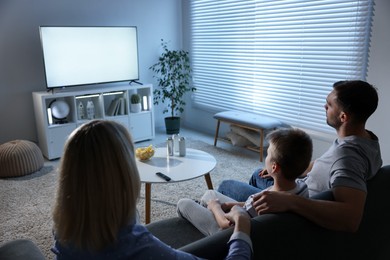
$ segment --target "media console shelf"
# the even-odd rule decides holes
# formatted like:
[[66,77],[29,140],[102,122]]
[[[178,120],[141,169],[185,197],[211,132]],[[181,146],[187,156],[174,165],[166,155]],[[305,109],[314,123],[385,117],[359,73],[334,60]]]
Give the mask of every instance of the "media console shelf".
[[[62,156],[65,141],[71,132],[79,126],[93,119],[102,119],[113,120],[122,123],[130,132],[135,142],[154,139],[155,133],[152,94],[154,89],[150,83],[143,85],[128,85],[103,88],[93,88],[82,90],[60,91],[53,93],[44,91],[40,92],[33,92],[33,101],[39,145],[44,156],[50,160],[58,158]],[[141,97],[142,111],[138,113],[132,113],[130,109],[130,98],[132,94],[139,94]],[[54,116],[62,112],[68,112],[66,117],[62,118],[58,118]],[[53,108],[52,105],[56,101],[61,101],[61,107]],[[64,111],[57,111],[62,109]]]

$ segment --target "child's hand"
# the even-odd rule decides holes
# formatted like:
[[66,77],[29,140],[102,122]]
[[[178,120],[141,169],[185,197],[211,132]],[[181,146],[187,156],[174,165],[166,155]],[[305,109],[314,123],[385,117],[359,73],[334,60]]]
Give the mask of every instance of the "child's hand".
[[231,221],[232,223],[233,224],[237,222],[239,218],[243,218],[249,220],[250,220],[250,218],[246,211],[246,210],[241,207],[237,205],[233,207],[232,207],[230,211],[228,211],[230,212],[225,214],[225,217]]
[[268,173],[266,169],[263,169],[263,170],[259,172],[259,176],[262,178],[271,178],[271,177]]
[[233,207],[232,207],[230,211],[230,212],[225,214],[225,218],[230,221],[230,225],[235,225],[235,231],[239,231],[244,232],[249,235],[250,235],[250,229],[251,225],[250,222],[250,218],[246,211],[241,207],[237,205]]
[[227,203],[223,203],[222,202],[221,207],[224,212],[229,212],[233,206],[237,205],[242,206],[245,204],[241,202],[225,202]]
[[213,199],[209,201],[207,205],[207,208],[212,211],[214,207],[215,208],[217,207],[221,208],[221,204],[222,205],[218,199]]

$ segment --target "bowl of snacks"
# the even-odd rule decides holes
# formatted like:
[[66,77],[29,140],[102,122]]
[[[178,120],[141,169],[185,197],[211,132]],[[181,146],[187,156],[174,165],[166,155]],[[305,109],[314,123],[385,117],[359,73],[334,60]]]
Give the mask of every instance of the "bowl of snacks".
[[150,145],[146,147],[142,147],[136,148],[135,153],[136,158],[141,161],[146,161],[153,157],[155,150],[153,146],[151,145]]

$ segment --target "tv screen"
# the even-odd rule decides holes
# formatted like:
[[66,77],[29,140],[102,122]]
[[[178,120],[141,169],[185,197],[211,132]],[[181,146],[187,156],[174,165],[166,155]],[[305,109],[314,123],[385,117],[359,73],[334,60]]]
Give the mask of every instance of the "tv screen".
[[59,88],[73,86],[94,84],[125,81],[135,81],[139,79],[138,62],[137,29],[135,26],[125,27],[66,27],[40,26],[40,32],[41,44],[43,52],[45,75],[47,88]]

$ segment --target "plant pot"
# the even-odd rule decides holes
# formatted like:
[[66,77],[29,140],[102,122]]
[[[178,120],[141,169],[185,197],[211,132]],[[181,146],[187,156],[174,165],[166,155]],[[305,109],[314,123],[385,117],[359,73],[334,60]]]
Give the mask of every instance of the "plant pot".
[[178,134],[180,131],[180,117],[167,117],[165,118],[166,134]]
[[130,109],[131,112],[133,113],[137,113],[141,112],[142,109],[141,104],[142,103],[139,103],[135,104],[131,104]]

